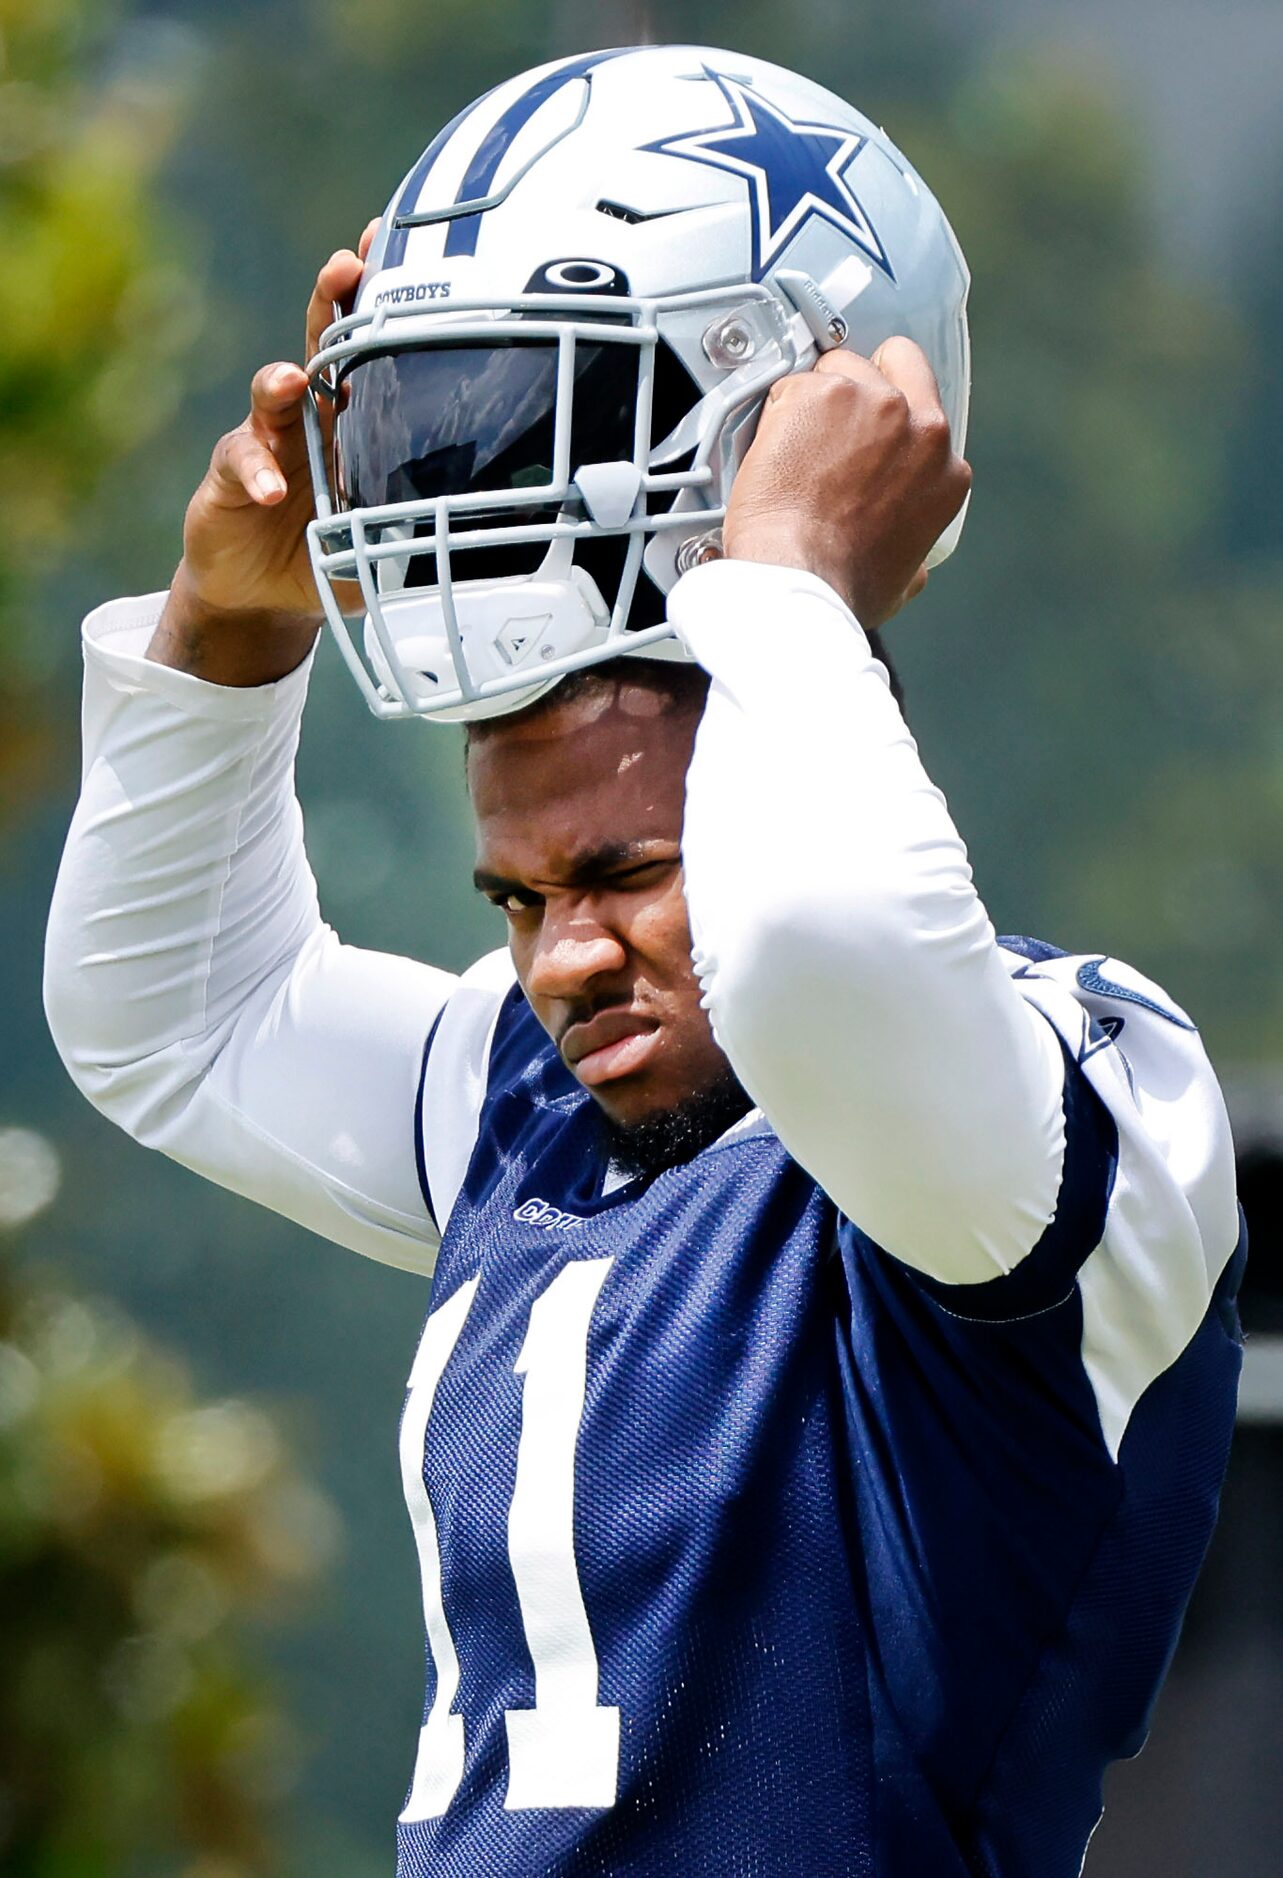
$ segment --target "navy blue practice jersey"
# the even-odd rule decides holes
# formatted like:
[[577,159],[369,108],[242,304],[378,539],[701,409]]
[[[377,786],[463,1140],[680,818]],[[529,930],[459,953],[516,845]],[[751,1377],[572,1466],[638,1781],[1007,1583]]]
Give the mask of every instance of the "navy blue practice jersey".
[[1194,1165],[1210,1111],[1184,1016],[1125,968],[1007,941],[1010,972],[1056,1026],[1066,1057],[1065,1169],[1056,1215],[1026,1260],[990,1283],[947,1287],[889,1256],[838,1211],[756,1111],[697,1157],[652,1179],[614,1185],[594,1102],[571,1078],[515,988],[486,1017],[475,1134],[456,1192],[444,1194],[421,1148],[427,1202],[446,1225],[429,1316],[407,1396],[400,1444],[424,1581],[428,1695],[413,1781],[399,1829],[400,1878],[644,1878],[697,1873],[739,1878],[1076,1878],[1099,1810],[1105,1765],[1138,1750],[1214,1520],[1232,1423],[1240,1357],[1234,1300],[1243,1249],[1209,1242],[1179,1164]]

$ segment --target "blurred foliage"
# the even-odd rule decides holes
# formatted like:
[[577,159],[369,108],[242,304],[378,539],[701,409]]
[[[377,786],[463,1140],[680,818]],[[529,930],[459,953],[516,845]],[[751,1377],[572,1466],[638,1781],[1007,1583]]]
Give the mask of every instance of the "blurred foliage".
[[297,1753],[289,1726],[244,1662],[238,1630],[245,1614],[307,1581],[330,1557],[335,1529],[331,1508],[293,1469],[271,1420],[243,1401],[200,1402],[182,1368],[143,1339],[117,1308],[83,1299],[7,1264],[0,1265],[0,1756],[0,1866],[10,1878],[100,1878],[152,1868],[188,1878],[243,1878],[277,1869],[268,1820],[294,1776]]
[[4,253],[4,316],[0,323],[0,513],[5,517],[5,554],[0,560],[0,777],[5,801],[21,800],[43,767],[51,732],[39,683],[50,663],[30,616],[34,578],[66,552],[104,471],[171,415],[182,386],[175,365],[200,323],[190,272],[178,263],[173,232],[156,210],[152,184],[174,136],[181,87],[174,69],[131,60],[118,36],[119,8],[104,0],[0,0],[0,252]]
[[[269,1822],[295,1771],[290,1727],[246,1664],[242,1621],[310,1578],[331,1554],[335,1519],[327,1503],[297,1475],[270,1420],[243,1401],[199,1402],[183,1369],[142,1338],[120,1312],[1,1261],[0,1279],[0,1867],[12,1878],[100,1878],[155,1869],[189,1878],[244,1878],[278,1868]],[[180,74],[135,58],[118,36],[119,10],[90,0],[0,0],[0,249],[4,254],[4,317],[0,321],[0,502],[6,549],[0,560],[0,776],[5,804],[29,806],[61,735],[61,709],[33,612],[40,576],[85,541],[87,508],[106,471],[170,416],[182,387],[175,365],[195,334],[200,312],[171,227],[155,205],[153,179],[175,135]],[[19,1225],[53,1198],[57,1158],[38,1134],[0,1130],[0,1226]]]
[[[806,70],[883,122],[943,199],[972,265],[974,503],[961,551],[894,631],[916,733],[970,843],[986,900],[999,926],[1128,956],[1195,1011],[1218,1061],[1283,1053],[1283,749],[1276,702],[1283,673],[1276,436],[1282,404],[1283,242],[1250,256],[1250,278],[1191,279],[1172,270],[1153,223],[1144,130],[1107,68],[1028,34],[985,40],[973,10],[934,0],[818,0],[784,11],[772,0],[430,0],[0,0],[0,236],[6,243],[6,318],[0,321],[0,503],[11,523],[0,578],[0,754],[27,810],[6,851],[15,870],[6,976],[8,1112],[40,1120],[78,1171],[59,1203],[58,1255],[72,1271],[107,1271],[140,1319],[186,1341],[225,1393],[263,1384],[311,1392],[326,1480],[349,1513],[350,1543],[332,1609],[284,1656],[311,1741],[290,1872],[336,1878],[381,1870],[421,1711],[420,1621],[411,1548],[397,1500],[393,1426],[424,1295],[400,1274],[367,1267],[125,1145],[68,1090],[40,1027],[35,961],[51,871],[74,793],[75,615],[88,602],[162,583],[176,558],[183,505],[219,432],[240,419],[249,375],[265,358],[294,356],[315,266],[377,212],[427,141],[472,96],[536,61],[641,36],[732,47]],[[456,739],[442,730],[375,725],[323,646],[299,759],[309,845],[327,911],[347,938],[460,966],[500,938],[467,886],[469,836]],[[232,1852],[170,1856],[165,1877],[216,1878]],[[178,1712],[148,1726],[162,1759],[175,1748]]]
[[1115,951],[1162,981],[1200,1020],[1218,1059],[1278,1056],[1283,1047],[1283,988],[1275,936],[1283,927],[1283,778],[1276,702],[1283,684],[1283,559],[1277,533],[1247,552],[1233,499],[1233,444],[1276,356],[1256,338],[1227,286],[1175,276],[1150,221],[1146,153],[1128,103],[1097,64],[1055,51],[962,61],[942,97],[887,95],[881,115],[943,197],[972,267],[973,401],[969,448],[977,483],[963,548],[895,638],[926,756],[972,843],[980,883],[1000,930],[1034,931],[1072,949]]

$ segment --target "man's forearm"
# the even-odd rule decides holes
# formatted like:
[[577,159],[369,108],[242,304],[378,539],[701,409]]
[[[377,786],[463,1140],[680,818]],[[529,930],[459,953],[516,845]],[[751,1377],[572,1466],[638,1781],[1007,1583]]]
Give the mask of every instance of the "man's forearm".
[[46,965],[46,1005],[55,1042],[75,1082],[101,1111],[141,1142],[357,1251],[410,1269],[429,1270],[435,1238],[419,1193],[412,1143],[412,1120],[424,1040],[455,984],[454,976],[419,963],[344,947],[322,924],[293,791],[292,764],[307,673],[249,690],[199,682],[188,672],[159,669],[143,655],[162,604],[160,596],[101,609],[86,627],[85,779],[51,908]]
[[145,652],[150,661],[190,674],[206,682],[234,688],[248,688],[274,683],[298,668],[313,647],[320,620],[293,612],[268,612],[251,609],[233,612],[206,606],[195,592],[184,564],[180,564],[160,618]]
[[892,1253],[948,1282],[980,1282],[1010,1268],[1030,1250],[1054,1212],[1063,1155],[1063,1060],[1055,1034],[1012,986],[972,880],[964,848],[861,633],[832,590],[807,574],[727,562],[688,574],[672,596],[669,615],[714,679],[688,780],[684,860],[696,960],[718,1041],[787,1146],[844,1211]]
[[48,962],[50,1015],[56,1040],[80,1085],[127,1129],[146,1138],[155,1115],[167,1106],[167,1054],[181,1049],[188,1075],[198,1072],[204,1036],[215,1042],[249,988],[300,947],[320,924],[314,885],[303,852],[291,773],[306,676],[301,672],[284,687],[249,692],[199,684],[189,672],[153,670],[142,657],[163,602],[157,597],[104,607],[87,622],[84,781],[51,910]]

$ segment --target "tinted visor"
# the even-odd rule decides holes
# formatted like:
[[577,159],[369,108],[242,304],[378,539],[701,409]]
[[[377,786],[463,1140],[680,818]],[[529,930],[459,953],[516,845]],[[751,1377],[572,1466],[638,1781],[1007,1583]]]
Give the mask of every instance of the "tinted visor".
[[[558,347],[549,341],[500,340],[483,345],[444,346],[373,354],[356,362],[340,380],[350,394],[336,425],[336,463],[339,499],[344,506],[361,508],[468,493],[498,493],[548,484],[553,468]],[[570,473],[582,464],[632,459],[639,364],[637,348],[631,344],[578,341],[575,347]]]

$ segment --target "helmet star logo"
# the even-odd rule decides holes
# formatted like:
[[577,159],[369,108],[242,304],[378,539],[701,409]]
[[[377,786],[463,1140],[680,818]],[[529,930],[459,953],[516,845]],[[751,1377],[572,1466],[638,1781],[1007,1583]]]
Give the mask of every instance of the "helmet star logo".
[[868,140],[863,134],[829,125],[797,121],[740,82],[707,69],[705,76],[718,87],[733,112],[734,124],[666,139],[641,147],[651,153],[679,156],[743,177],[748,185],[754,253],[753,279],[761,280],[784,248],[814,214],[825,218],[851,239],[891,280],[895,277],[881,241],[846,179],[849,167]]

